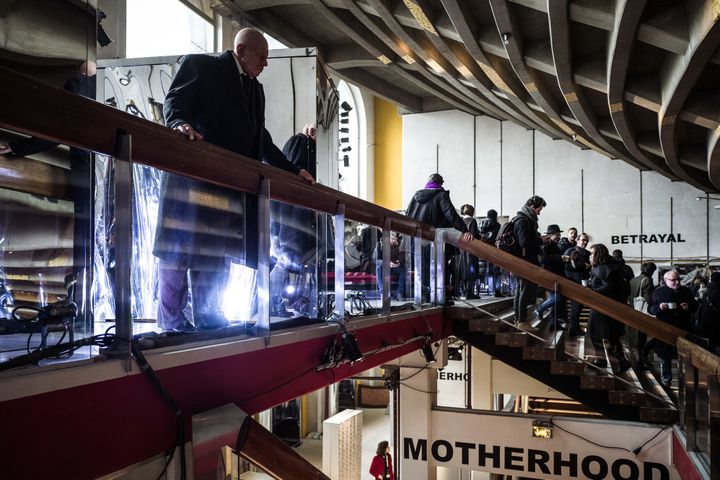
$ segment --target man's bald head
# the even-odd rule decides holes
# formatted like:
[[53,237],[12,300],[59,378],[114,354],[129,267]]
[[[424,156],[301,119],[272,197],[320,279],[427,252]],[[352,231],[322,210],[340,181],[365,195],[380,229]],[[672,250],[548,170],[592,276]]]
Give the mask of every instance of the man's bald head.
[[80,73],[87,76],[92,76],[96,75],[96,66],[95,62],[89,60],[87,61],[82,63],[79,69]]
[[234,52],[244,73],[253,78],[259,76],[262,71],[267,64],[268,48],[268,43],[261,32],[253,28],[248,28],[241,29],[236,35],[234,41]]

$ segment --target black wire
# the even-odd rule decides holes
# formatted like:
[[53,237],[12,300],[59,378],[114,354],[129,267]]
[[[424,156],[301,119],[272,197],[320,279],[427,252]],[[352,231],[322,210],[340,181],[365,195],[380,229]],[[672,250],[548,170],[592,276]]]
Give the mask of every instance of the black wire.
[[[399,379],[399,382],[402,382],[414,377],[420,373],[427,368],[430,364],[430,362],[426,362],[425,366],[421,367],[413,367],[415,368],[419,368],[419,370],[411,375],[403,379]],[[434,353],[435,358],[441,347],[439,346],[438,346]],[[408,367],[403,367],[406,368]]]
[[436,391],[427,391],[416,388],[401,382],[399,382],[399,384],[408,388],[412,390],[414,390],[421,393],[432,394],[436,394],[438,393],[437,389]]
[[173,448],[168,454],[169,455],[163,469],[157,478],[157,480],[160,480],[166,473],[170,463],[174,457],[175,452],[177,448]]
[[615,449],[624,451],[636,454],[640,452],[640,450],[653,440],[661,433],[673,425],[668,425],[662,428],[652,437],[644,443],[639,447],[633,450],[623,447],[611,446],[600,444],[580,435],[570,431],[555,423],[551,417],[550,423],[554,426],[567,433],[591,444],[602,448],[611,449]]

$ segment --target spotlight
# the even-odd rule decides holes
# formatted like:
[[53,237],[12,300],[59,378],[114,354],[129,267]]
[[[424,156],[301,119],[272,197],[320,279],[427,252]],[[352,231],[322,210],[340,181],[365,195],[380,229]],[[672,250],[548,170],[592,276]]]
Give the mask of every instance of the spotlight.
[[344,167],[348,167],[350,166],[349,161],[349,157],[348,155],[344,155],[342,159]]
[[342,336],[343,349],[344,353],[344,357],[352,364],[359,361],[363,361],[363,356],[358,347],[356,339],[353,335],[346,331]]
[[353,109],[347,101],[343,101],[341,104],[341,106],[344,110],[348,112],[352,110]]
[[436,360],[434,354],[432,350],[431,344],[429,341],[425,342],[421,348],[422,353],[425,358],[425,359],[428,364],[436,362]]
[[507,32],[503,33],[502,33],[501,37],[502,37],[503,44],[507,46],[510,42],[511,36],[511,34]]
[[340,113],[340,117],[343,118],[347,118],[349,117],[349,113],[348,111],[344,111]]
[[102,20],[103,20],[107,17],[105,13],[98,9],[96,13],[97,23],[97,40],[101,47],[105,47],[114,41],[109,37],[105,31],[101,24]]
[[344,128],[340,128],[339,131],[342,133],[349,133],[349,128],[345,127]]
[[352,150],[352,148],[353,147],[349,146],[347,147],[343,149],[342,148],[342,152],[348,152]]
[[577,135],[573,133],[572,135],[572,139],[573,141],[577,141]]
[[343,124],[349,124],[349,119],[340,119],[340,123]]
[[349,138],[347,137],[342,137],[341,139],[340,137],[340,142],[343,143],[349,143]]

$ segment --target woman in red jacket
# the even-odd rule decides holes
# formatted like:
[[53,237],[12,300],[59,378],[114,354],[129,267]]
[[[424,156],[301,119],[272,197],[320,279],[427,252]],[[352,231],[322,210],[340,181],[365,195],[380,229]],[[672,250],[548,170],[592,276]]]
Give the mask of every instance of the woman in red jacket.
[[394,480],[394,476],[392,468],[392,460],[389,451],[389,445],[388,441],[383,441],[378,444],[375,458],[373,458],[370,470],[374,480]]

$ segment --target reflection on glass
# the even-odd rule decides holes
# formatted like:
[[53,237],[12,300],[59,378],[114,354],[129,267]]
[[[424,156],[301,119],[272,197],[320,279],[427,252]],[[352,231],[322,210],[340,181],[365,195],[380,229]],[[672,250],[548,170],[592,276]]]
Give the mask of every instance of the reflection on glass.
[[310,210],[279,202],[273,201],[271,205],[270,252],[270,315],[271,327],[286,320],[295,318],[316,319],[322,316],[320,311],[323,306],[318,290],[318,276],[327,268],[319,261],[325,257],[321,253],[325,243],[322,239],[318,220],[327,221],[327,216],[317,214]]
[[[68,344],[79,338],[92,334],[92,317],[88,309],[90,240],[90,153],[74,148],[68,148],[42,138],[30,137],[3,130],[0,134],[0,256],[0,362],[32,353],[37,354],[39,363],[55,362],[69,358],[77,359],[86,358],[96,351],[89,347],[72,352]],[[57,346],[61,348],[53,353],[47,349]]]
[[377,313],[382,306],[382,299],[378,284],[377,273],[377,255],[378,243],[382,237],[382,232],[379,228],[349,220],[345,221],[345,290],[346,310],[351,315],[359,315]]

